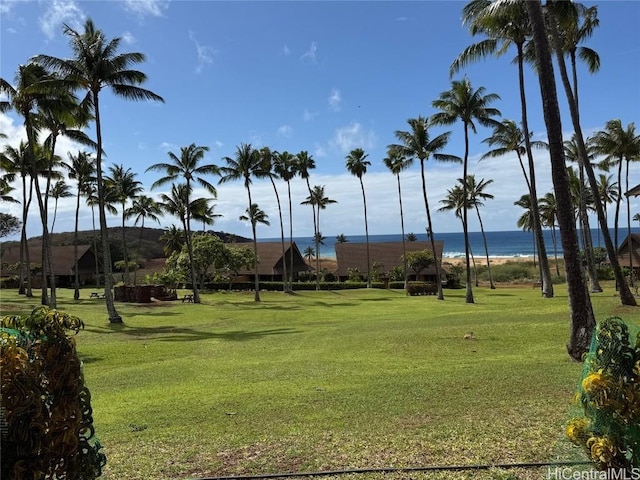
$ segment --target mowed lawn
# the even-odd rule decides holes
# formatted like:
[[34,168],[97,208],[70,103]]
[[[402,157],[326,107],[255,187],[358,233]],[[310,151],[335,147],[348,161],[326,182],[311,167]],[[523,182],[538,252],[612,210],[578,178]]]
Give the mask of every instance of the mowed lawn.
[[[474,289],[477,304],[464,304],[464,290],[445,290],[445,302],[432,297],[406,297],[401,291],[365,290],[330,292],[262,293],[262,302],[254,303],[252,293],[206,293],[200,306],[177,302],[147,305],[116,304],[125,324],[109,325],[102,300],[88,300],[90,290],[82,290],[83,301],[73,302],[71,290],[60,290],[59,309],[82,318],[87,326],[77,337],[78,351],[84,362],[85,380],[91,391],[96,431],[109,459],[102,479],[166,479],[363,468],[539,462],[583,458],[564,441],[564,426],[570,415],[571,401],[583,366],[570,360],[565,349],[569,325],[568,303],[565,286],[557,286],[555,299],[543,299],[529,286]],[[546,468],[473,472],[415,473],[350,475],[343,478],[543,478]],[[621,307],[612,285],[605,284],[605,293],[592,295],[598,319],[615,314],[640,325],[640,308]],[[26,299],[11,291],[2,291],[0,299],[3,314],[24,312],[37,305],[37,299]],[[474,341],[462,338],[473,331]]]

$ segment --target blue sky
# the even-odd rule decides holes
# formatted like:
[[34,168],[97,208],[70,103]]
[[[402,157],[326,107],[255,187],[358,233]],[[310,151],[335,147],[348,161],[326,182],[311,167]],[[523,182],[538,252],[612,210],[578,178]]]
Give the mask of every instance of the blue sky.
[[[109,37],[122,37],[121,51],[142,51],[148,60],[138,67],[149,76],[145,87],[164,97],[166,104],[126,102],[104,90],[101,109],[106,153],[105,166],[121,163],[135,171],[148,190],[158,174],[144,172],[152,164],[168,160],[166,155],[192,143],[210,147],[206,162],[222,165],[241,143],[295,153],[306,149],[315,159],[317,168],[311,173],[311,185],[325,185],[327,195],[338,202],[322,212],[321,229],[325,236],[364,234],[362,197],[358,180],[345,170],[345,156],[356,146],[367,151],[371,165],[364,177],[371,234],[399,233],[400,229],[396,180],[382,164],[387,145],[395,142],[394,131],[406,129],[407,118],[436,113],[430,103],[450,87],[449,65],[465,47],[476,41],[461,24],[462,1],[249,2],[136,0],[124,1],[50,1],[0,0],[0,75],[11,82],[19,65],[38,53],[69,57],[68,41],[62,34],[62,23],[79,29],[87,16]],[[603,1],[598,3],[600,26],[587,44],[601,55],[601,71],[591,76],[580,66],[581,121],[587,135],[602,128],[607,120],[619,117],[625,125],[640,118],[640,1]],[[514,230],[522,210],[512,205],[527,189],[515,157],[477,162],[487,149],[481,141],[491,133],[481,127],[471,140],[470,174],[495,181],[488,189],[496,198],[487,202],[483,218],[486,230]],[[505,118],[521,119],[514,51],[498,59],[492,58],[471,65],[453,79],[466,75],[473,85],[502,97],[495,105]],[[216,212],[223,215],[212,228],[250,237],[250,227],[237,220],[249,203],[242,183],[219,185]],[[406,232],[423,233],[426,225],[418,164],[402,175]],[[462,174],[462,167],[430,161],[427,165],[427,188],[432,211]],[[257,233],[262,238],[279,236],[277,209],[271,184],[258,180],[252,187],[252,197],[270,217],[272,227],[260,226]],[[292,183],[295,236],[313,235],[311,207],[298,205],[307,195],[305,183],[299,178]],[[529,68],[526,75],[530,127],[537,139],[546,139],[537,79]],[[21,119],[11,112],[0,116],[0,130],[9,136],[8,142],[14,145],[24,136]],[[72,231],[75,203],[71,198],[59,202],[55,231]],[[432,135],[452,131],[447,153],[463,156],[462,124],[432,129]],[[551,190],[549,158],[543,153],[536,154],[539,196]],[[460,231],[459,222],[451,213],[433,213],[434,232]],[[567,139],[572,131],[563,91],[559,91]],[[63,157],[78,148],[63,139],[56,152]],[[35,208],[28,224],[28,235],[40,234]],[[85,207],[81,213],[81,225],[91,226],[91,210]],[[640,165],[634,165],[630,182],[640,182]],[[632,214],[640,211],[640,201],[633,199]],[[165,217],[161,226],[178,223],[177,219]],[[285,183],[278,183],[282,199],[286,199]],[[119,225],[119,217],[113,217],[109,224]],[[7,207],[18,216],[20,207]]]

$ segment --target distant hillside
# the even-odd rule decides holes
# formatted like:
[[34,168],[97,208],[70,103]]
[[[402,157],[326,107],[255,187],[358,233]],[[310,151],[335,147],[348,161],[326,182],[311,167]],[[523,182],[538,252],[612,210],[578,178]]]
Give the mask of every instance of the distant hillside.
[[[142,256],[147,259],[164,257],[163,249],[165,242],[159,238],[164,234],[164,229],[152,228],[145,228],[143,231],[141,247]],[[109,229],[109,238],[111,246],[112,258],[114,262],[123,258],[122,251],[122,227],[113,227]],[[140,227],[125,227],[125,237],[129,251],[137,249],[140,239]],[[52,244],[61,246],[74,244],[74,232],[65,232],[52,234]],[[223,232],[219,232],[209,231],[208,233],[216,235],[226,243],[234,240],[240,242],[251,241],[250,239]],[[78,244],[92,245],[94,241],[94,230],[78,231]],[[42,242],[42,236],[29,238],[29,242],[38,243]],[[96,231],[95,238],[98,244],[98,251],[101,247],[101,243],[99,231]],[[7,247],[19,244],[19,242],[15,241],[13,242],[2,242]]]

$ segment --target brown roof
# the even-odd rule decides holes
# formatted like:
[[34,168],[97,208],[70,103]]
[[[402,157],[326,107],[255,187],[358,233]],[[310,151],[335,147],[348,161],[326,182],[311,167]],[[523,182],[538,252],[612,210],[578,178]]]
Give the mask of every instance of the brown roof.
[[[257,242],[258,262],[258,275],[270,276],[275,275],[280,275],[283,273],[282,250],[282,242]],[[293,246],[294,262],[294,272],[308,271],[309,269],[295,242],[291,243],[285,241],[285,257],[289,266],[290,251]],[[253,242],[236,242],[227,244],[226,247],[248,248],[253,251]],[[255,274],[253,270],[241,270],[238,274],[245,275],[250,275]]]
[[634,233],[630,235],[632,241],[633,249],[631,252],[632,258],[630,260],[630,248],[629,235],[625,238],[618,249],[618,261],[622,267],[628,266],[631,260],[634,268],[640,267],[640,234]]
[[[343,242],[345,243],[335,243],[335,248],[338,265],[338,269],[336,275],[340,277],[348,276],[348,269],[357,268],[363,274],[367,274],[367,258],[366,243]],[[383,272],[389,272],[398,266],[402,266],[403,245],[401,241],[399,242],[370,242],[369,244],[371,267],[375,261],[383,263]],[[423,241],[418,241],[410,242],[405,242],[406,252],[425,250],[432,251],[431,242]],[[440,260],[442,258],[443,246],[443,241],[435,241],[436,254]],[[424,275],[435,275],[435,264],[420,273]]]
[[[52,246],[52,268],[55,275],[74,275],[74,245],[68,246]],[[3,246],[0,253],[0,262],[3,275],[8,273],[4,270],[6,266],[15,264],[20,261],[20,245],[18,244],[9,247]],[[91,245],[78,245],[79,271],[85,270],[89,272],[95,271],[95,264],[93,260],[93,250]],[[32,264],[42,264],[42,248],[41,244],[29,244],[29,257]],[[86,255],[88,256],[82,262],[81,259]]]

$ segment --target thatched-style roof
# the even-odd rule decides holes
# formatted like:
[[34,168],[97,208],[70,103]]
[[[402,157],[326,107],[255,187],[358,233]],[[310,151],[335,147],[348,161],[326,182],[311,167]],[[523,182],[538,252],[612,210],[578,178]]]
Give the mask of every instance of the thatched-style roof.
[[[344,242],[335,244],[336,257],[338,265],[338,269],[336,273],[337,277],[344,277],[348,276],[348,269],[356,268],[363,274],[367,274],[367,256],[366,243],[362,243]],[[383,264],[382,272],[389,272],[396,267],[403,265],[402,259],[403,251],[402,241],[397,242],[370,242],[369,245],[371,265],[373,269],[373,262],[379,262]],[[405,244],[406,252],[425,250],[432,251],[431,242],[423,241],[407,242]],[[437,258],[442,259],[443,245],[443,241],[436,241],[435,243]],[[436,272],[434,265],[424,270],[419,274],[427,276],[435,276]],[[441,268],[441,273],[446,275],[446,270]]]
[[[635,234],[635,233],[625,238],[618,249],[618,261],[623,268],[629,266],[631,259],[633,264],[634,268],[640,268],[640,234]],[[632,243],[629,241],[631,236]],[[633,246],[632,250],[629,249]],[[630,260],[630,254],[632,257]]]
[[[54,275],[74,275],[74,245],[68,246],[52,246],[52,267]],[[2,246],[0,254],[0,275],[6,275],[15,274],[15,272],[8,272],[7,267],[20,262],[20,246],[15,244],[10,246]],[[95,257],[91,245],[78,245],[78,264],[80,273],[95,273]],[[31,243],[28,247],[29,251],[30,263],[35,264],[42,265],[42,244]]]
[[[282,246],[282,242],[257,242],[258,261],[258,276],[267,276],[282,275],[283,271]],[[289,263],[291,248],[293,248],[293,255],[294,259],[293,268],[293,273],[306,272],[309,268],[301,254],[295,242],[291,243],[285,241],[285,257],[287,261],[287,273],[290,273]],[[253,242],[236,242],[225,245],[230,248],[248,248],[253,251]],[[240,270],[239,275],[252,275],[256,272],[252,270]]]

